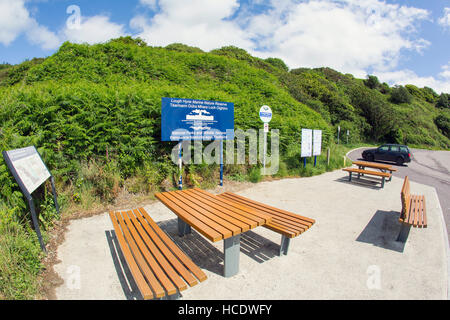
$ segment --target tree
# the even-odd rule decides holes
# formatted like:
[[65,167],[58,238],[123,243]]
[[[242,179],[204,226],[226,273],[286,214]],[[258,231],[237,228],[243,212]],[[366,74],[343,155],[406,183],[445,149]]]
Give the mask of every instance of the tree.
[[439,98],[436,104],[436,107],[442,109],[450,108],[450,102],[449,95],[444,93],[442,93]]
[[390,97],[391,102],[396,103],[394,104],[407,103],[411,103],[412,99],[412,97],[408,90],[403,86],[397,85],[392,88],[391,95],[391,99]]
[[368,75],[368,77],[364,82],[364,83],[368,88],[372,89],[376,89],[380,87],[380,83],[377,77],[372,75]]
[[265,61],[278,68],[287,72],[289,71],[289,69],[287,65],[286,65],[284,61],[278,58],[274,58],[270,57],[266,59],[265,60]]

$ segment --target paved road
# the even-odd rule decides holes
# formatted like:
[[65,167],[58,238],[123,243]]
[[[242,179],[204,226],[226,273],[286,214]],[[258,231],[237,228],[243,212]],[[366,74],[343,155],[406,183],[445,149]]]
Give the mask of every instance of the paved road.
[[[443,213],[448,235],[450,240],[450,151],[434,151],[419,149],[411,149],[413,156],[413,158],[411,162],[402,166],[392,165],[398,169],[398,171],[394,173],[394,176],[404,178],[407,174],[412,181],[435,187],[438,195]],[[362,151],[369,148],[363,148],[352,151],[348,156],[352,160],[363,160],[361,156]]]

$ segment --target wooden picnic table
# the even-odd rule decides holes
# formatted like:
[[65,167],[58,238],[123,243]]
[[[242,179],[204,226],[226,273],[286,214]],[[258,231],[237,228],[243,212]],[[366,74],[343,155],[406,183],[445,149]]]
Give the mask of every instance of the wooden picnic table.
[[[370,162],[362,161],[352,161],[353,164],[358,166],[359,169],[365,170],[366,167],[369,168],[379,169],[381,172],[385,172],[388,171],[391,173],[397,171],[397,169],[392,167],[392,165],[379,163]],[[391,177],[386,181],[391,181],[392,177],[391,175]]]
[[224,240],[224,277],[231,277],[239,272],[240,234],[252,229],[272,222],[270,215],[265,214],[261,212],[220,197],[195,187],[194,189],[165,192],[155,194],[156,197],[173,212],[178,216],[178,232],[180,236],[190,233],[192,227],[206,238],[212,242]]

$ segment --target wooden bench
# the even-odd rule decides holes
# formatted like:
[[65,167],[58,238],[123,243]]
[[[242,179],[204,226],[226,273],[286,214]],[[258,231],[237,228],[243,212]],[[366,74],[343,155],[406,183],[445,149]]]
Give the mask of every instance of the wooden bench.
[[258,202],[252,200],[236,194],[227,192],[218,195],[218,197],[228,200],[237,204],[242,205],[270,216],[272,221],[263,225],[265,227],[282,235],[280,247],[279,255],[287,255],[290,242],[290,239],[295,237],[301,234],[310,228],[315,222],[315,220],[310,218],[304,217],[297,214],[280,209]]
[[392,175],[391,173],[375,171],[367,170],[352,168],[344,168],[343,171],[345,171],[349,172],[349,181],[353,180],[352,179],[352,173],[356,173],[358,174],[358,178],[360,178],[361,175],[371,175],[375,176],[380,177],[382,178],[381,183],[381,188],[383,188],[385,183],[385,179],[388,178],[390,179]]
[[425,197],[422,195],[410,195],[410,185],[408,176],[406,176],[404,180],[403,186],[401,190],[401,194],[402,210],[399,219],[399,221],[402,225],[397,241],[405,242],[408,236],[411,226],[418,228],[427,228],[427,221],[426,212]]
[[122,252],[133,277],[144,299],[163,298],[179,298],[179,292],[195,285],[203,281],[207,278],[203,271],[188,258],[174,242],[164,233],[143,208],[119,212],[110,212],[110,217]]
[[[363,161],[352,161],[352,164],[356,165],[360,169],[364,170],[367,168],[378,169],[382,172],[386,172],[389,171],[389,173],[395,172],[398,170],[397,169],[392,167],[392,165],[388,164],[384,164],[371,162]],[[392,175],[387,181],[387,182],[391,181],[392,177]]]

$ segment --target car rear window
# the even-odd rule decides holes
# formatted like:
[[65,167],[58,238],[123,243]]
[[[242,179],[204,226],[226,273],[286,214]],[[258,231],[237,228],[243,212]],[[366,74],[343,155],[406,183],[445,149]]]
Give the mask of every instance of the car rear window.
[[407,147],[400,147],[400,151],[402,152],[409,153],[409,151]]

